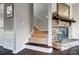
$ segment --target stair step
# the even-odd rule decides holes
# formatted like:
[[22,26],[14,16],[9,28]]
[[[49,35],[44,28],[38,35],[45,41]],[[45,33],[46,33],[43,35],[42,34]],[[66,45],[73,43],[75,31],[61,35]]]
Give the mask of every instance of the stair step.
[[29,42],[29,43],[24,44],[27,45],[31,45],[41,47],[47,48],[51,48],[52,47],[44,44],[33,43]]
[[49,38],[30,38],[30,40],[40,40],[38,41],[43,40],[47,40]]
[[48,35],[42,32],[47,32],[45,31],[38,31],[34,32],[31,36],[31,38],[48,38]]
[[32,39],[35,40],[47,40],[49,38],[38,38],[32,37],[34,38],[30,38],[31,41]]
[[31,38],[48,38],[48,36],[46,35],[32,35]]
[[33,37],[28,40],[37,40],[35,41],[39,40],[37,41],[43,40],[47,40],[49,38],[37,38]]
[[48,35],[48,31],[34,31],[34,32],[31,36],[28,44],[27,42],[25,45],[27,49],[30,49],[40,51],[50,53],[52,51],[52,47],[44,44],[47,44]]
[[34,34],[48,34],[48,31],[35,31]]
[[25,48],[34,50],[47,53],[52,53],[52,48],[48,48],[44,47],[44,45],[41,46],[40,44],[32,43],[27,43],[25,46]]
[[29,41],[29,42],[34,43],[43,44],[47,44],[47,37],[46,39],[44,38],[31,38]]
[[33,33],[32,35],[44,35],[42,36],[47,35],[49,34],[42,34],[38,33],[40,34]]

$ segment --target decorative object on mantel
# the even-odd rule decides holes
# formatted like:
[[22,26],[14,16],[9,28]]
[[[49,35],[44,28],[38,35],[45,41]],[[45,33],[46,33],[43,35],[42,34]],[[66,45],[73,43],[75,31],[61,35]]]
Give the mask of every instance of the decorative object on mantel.
[[57,38],[59,43],[63,42],[62,41],[62,37],[61,39],[62,33],[62,32],[58,30],[60,29],[57,29],[56,31],[57,33],[57,37],[59,38]]
[[68,4],[64,3],[57,3],[57,13],[62,16],[64,16],[70,18],[70,6]]

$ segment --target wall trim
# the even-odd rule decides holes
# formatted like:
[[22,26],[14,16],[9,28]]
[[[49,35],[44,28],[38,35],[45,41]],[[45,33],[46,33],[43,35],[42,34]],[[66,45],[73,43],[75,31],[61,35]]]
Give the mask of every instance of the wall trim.
[[38,30],[39,28],[39,26],[35,24],[32,25],[35,26]]
[[14,55],[15,54],[24,49],[25,47],[24,45],[21,49],[17,50],[13,50]]

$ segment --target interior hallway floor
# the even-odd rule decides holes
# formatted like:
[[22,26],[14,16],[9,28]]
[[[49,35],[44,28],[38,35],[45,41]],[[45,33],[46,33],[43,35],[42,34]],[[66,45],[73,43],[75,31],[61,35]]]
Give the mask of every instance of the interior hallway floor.
[[19,55],[79,55],[79,46],[75,46],[77,47],[74,47],[64,51],[58,51],[57,49],[53,49],[53,53],[47,54],[49,53],[45,53],[32,50],[28,49],[24,49],[16,54]]
[[[12,51],[8,50],[6,52],[6,48],[4,52],[4,50],[0,52],[0,55],[79,55],[79,46],[75,46],[77,47],[74,47],[64,51],[59,51],[55,49],[53,49],[53,53],[49,53],[51,54],[41,52],[28,49],[26,49],[26,48],[16,54],[13,54]],[[0,49],[2,49],[1,47]]]

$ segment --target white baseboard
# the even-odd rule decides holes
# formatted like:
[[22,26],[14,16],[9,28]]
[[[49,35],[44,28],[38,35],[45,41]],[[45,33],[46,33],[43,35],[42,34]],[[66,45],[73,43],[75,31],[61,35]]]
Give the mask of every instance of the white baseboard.
[[24,45],[21,49],[17,50],[13,50],[14,55],[15,54],[19,52],[25,48],[25,47]]

